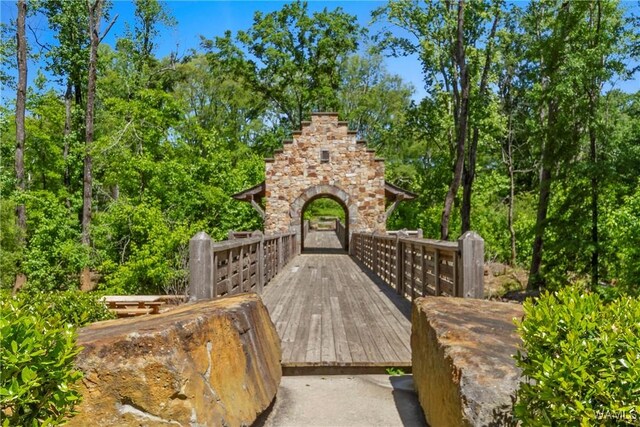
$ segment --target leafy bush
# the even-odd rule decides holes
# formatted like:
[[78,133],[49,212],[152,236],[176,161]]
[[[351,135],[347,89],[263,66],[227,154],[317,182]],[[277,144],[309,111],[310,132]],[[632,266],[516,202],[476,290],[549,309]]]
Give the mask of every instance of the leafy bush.
[[99,301],[99,295],[94,293],[89,293],[78,291],[40,292],[31,287],[29,287],[15,297],[16,301],[20,304],[23,311],[27,311],[40,316],[44,313],[48,313],[59,317],[62,323],[80,327],[95,322],[108,319],[112,319],[116,317],[104,304]]
[[22,255],[23,248],[18,243],[18,238],[20,231],[16,224],[15,208],[15,204],[12,200],[2,198],[0,201],[0,252],[2,255],[0,258],[0,289],[9,289],[13,286],[16,275],[18,271],[17,265]]
[[24,272],[27,276],[29,284],[41,290],[59,290],[76,288],[79,281],[79,272],[89,264],[89,252],[80,242],[80,228],[66,207],[63,200],[52,193],[47,191],[32,191],[25,194],[25,201],[27,212],[27,227],[29,231],[23,262]]
[[0,359],[2,363],[2,370],[0,374],[0,403],[4,420],[2,425],[44,425],[61,423],[67,415],[72,414],[73,406],[81,396],[72,386],[83,375],[74,369],[73,361],[79,350],[75,345],[75,327],[61,321],[59,316],[44,318],[37,315],[31,310],[23,310],[18,301],[8,300],[1,303],[0,329],[2,336],[2,344],[0,350]]
[[63,423],[66,417],[73,414],[73,409],[81,397],[74,385],[83,375],[74,368],[74,359],[81,349],[76,347],[76,327],[96,321],[114,317],[103,304],[97,301],[97,296],[74,291],[47,293],[36,292],[32,289],[11,298],[6,292],[0,302],[0,361],[2,368],[0,375],[0,408],[4,425],[53,425]]
[[100,256],[102,260],[98,269],[104,276],[104,281],[101,285],[102,289],[112,293],[137,294],[154,294],[161,293],[176,280],[186,275],[186,259],[189,239],[195,234],[197,228],[188,226],[182,222],[171,223],[164,218],[162,213],[158,208],[148,204],[133,205],[126,202],[113,203],[108,211],[96,216],[94,239],[101,246]]
[[606,213],[605,220],[606,228],[611,231],[611,243],[606,246],[605,251],[611,252],[607,258],[613,261],[608,265],[612,277],[619,279],[619,284],[631,292],[640,293],[640,214],[640,185],[631,196],[625,197],[623,203]]
[[524,303],[525,318],[518,326],[523,342],[523,352],[516,355],[517,365],[522,369],[525,381],[521,383],[515,408],[515,416],[528,426],[567,425],[639,425],[640,418],[640,300],[627,296],[613,298],[583,291],[576,287],[569,287],[553,294],[545,293],[534,303],[530,300]]

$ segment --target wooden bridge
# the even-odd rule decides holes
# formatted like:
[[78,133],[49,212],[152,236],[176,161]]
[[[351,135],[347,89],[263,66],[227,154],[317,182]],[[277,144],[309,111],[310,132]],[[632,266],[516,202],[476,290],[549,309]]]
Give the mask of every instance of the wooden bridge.
[[482,297],[483,241],[473,233],[465,235],[457,242],[444,242],[412,237],[405,233],[352,233],[349,253],[344,251],[341,230],[339,225],[336,230],[306,232],[304,251],[300,255],[295,233],[266,236],[259,232],[237,234],[240,238],[214,243],[205,233],[199,233],[190,241],[190,294],[192,299],[204,299],[250,291],[260,293],[281,338],[284,373],[323,373],[378,372],[390,367],[401,367],[408,371],[411,366],[410,335],[411,300],[419,296],[438,295]]
[[[305,121],[270,159],[265,159],[265,181],[231,196],[240,201],[250,203],[263,220],[265,232],[230,233],[228,241],[214,243],[206,233],[198,233],[190,242],[190,298],[196,300],[252,291],[261,294],[281,338],[285,373],[299,370],[328,371],[335,373],[411,366],[410,339],[411,301],[418,296],[441,295],[481,298],[483,277],[483,240],[474,233],[466,233],[456,243],[423,239],[421,233],[387,231],[386,222],[400,202],[415,199],[416,195],[386,181],[384,160],[378,157],[336,113],[311,113],[311,121]],[[310,229],[304,215],[311,203],[320,198],[330,198],[343,208],[344,223],[336,220],[332,230],[322,231]]]

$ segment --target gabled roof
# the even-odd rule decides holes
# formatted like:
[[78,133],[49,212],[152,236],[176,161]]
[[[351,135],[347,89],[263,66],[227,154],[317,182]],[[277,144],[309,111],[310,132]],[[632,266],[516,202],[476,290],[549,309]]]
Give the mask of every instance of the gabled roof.
[[[246,190],[232,195],[233,198],[243,201],[259,200],[265,196],[265,183],[264,181]],[[403,200],[411,200],[416,199],[417,195],[385,181],[385,198],[392,200],[400,199]]]

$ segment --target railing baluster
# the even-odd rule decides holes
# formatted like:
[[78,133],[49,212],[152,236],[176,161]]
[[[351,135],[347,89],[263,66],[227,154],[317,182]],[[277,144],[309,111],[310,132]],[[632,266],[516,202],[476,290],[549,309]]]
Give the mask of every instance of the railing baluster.
[[435,290],[435,296],[440,296],[441,292],[440,269],[440,263],[439,250],[435,248],[434,255],[434,268],[435,286],[434,284]]

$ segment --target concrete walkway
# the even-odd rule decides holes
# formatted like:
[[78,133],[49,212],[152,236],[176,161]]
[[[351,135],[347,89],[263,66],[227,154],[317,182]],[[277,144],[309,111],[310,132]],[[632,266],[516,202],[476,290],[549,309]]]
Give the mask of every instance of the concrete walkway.
[[412,376],[408,375],[399,376],[377,375],[360,375],[356,376],[287,376],[283,377],[276,399],[270,410],[253,425],[267,427],[321,427],[422,426],[426,426],[423,414],[413,388]]

